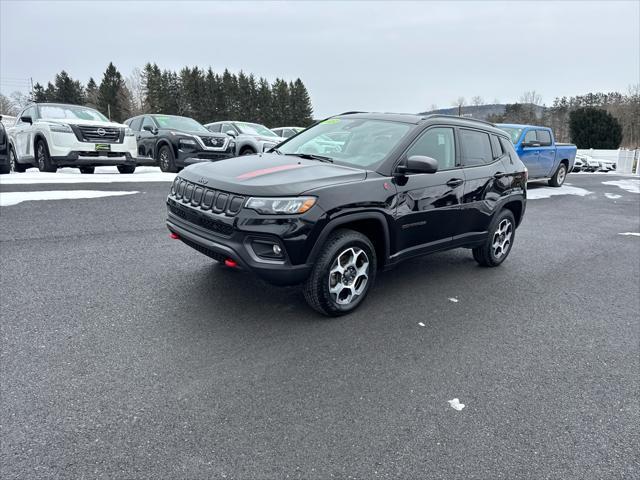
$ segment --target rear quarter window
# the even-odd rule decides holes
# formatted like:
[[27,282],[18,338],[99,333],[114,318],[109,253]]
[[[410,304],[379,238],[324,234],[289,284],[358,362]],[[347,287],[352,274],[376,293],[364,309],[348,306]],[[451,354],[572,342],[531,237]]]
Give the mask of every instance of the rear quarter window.
[[463,166],[472,166],[488,164],[493,162],[493,154],[491,146],[489,134],[481,131],[460,129],[460,138],[462,153],[462,162]]

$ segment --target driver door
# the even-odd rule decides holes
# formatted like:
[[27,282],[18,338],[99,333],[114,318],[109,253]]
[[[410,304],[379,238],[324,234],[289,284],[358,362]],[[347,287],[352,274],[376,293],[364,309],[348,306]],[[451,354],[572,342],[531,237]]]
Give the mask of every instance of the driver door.
[[151,116],[144,116],[140,130],[137,134],[138,146],[139,153],[142,157],[153,160],[155,152],[155,146],[158,134],[144,129],[145,126],[152,127],[156,132],[157,127]]
[[414,155],[431,157],[438,161],[438,171],[434,173],[412,174],[397,178],[397,207],[395,213],[395,232],[397,252],[394,256],[417,254],[438,250],[449,245],[452,240],[456,224],[460,220],[464,189],[464,174],[460,166],[456,145],[454,128],[434,126],[423,132],[408,149],[403,156],[403,160]]

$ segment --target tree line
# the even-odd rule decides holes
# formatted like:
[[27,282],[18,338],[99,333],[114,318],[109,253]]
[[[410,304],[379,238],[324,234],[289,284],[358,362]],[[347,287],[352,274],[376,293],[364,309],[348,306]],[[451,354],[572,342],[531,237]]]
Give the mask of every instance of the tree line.
[[[202,123],[224,120],[239,120],[264,124],[271,127],[284,126],[306,126],[311,125],[313,112],[310,96],[302,80],[288,81],[278,78],[272,84],[265,78],[257,78],[252,74],[246,74],[241,70],[237,75],[226,69],[220,74],[209,68],[205,70],[198,67],[184,67],[180,71],[162,70],[155,64],[147,63],[142,70],[136,68],[128,78],[124,78],[113,63],[109,63],[99,84],[91,77],[85,86],[78,80],[74,79],[64,70],[57,74],[46,86],[36,83],[30,96],[22,99],[18,94],[13,100],[14,106],[26,101],[66,103],[89,106],[97,109],[113,120],[120,122],[130,117],[144,113],[159,113],[189,116]],[[2,103],[10,105],[11,101],[3,96]]]

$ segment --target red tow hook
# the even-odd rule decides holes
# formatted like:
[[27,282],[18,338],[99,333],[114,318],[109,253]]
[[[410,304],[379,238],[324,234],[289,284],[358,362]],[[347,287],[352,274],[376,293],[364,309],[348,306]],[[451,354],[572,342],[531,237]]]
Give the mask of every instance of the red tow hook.
[[237,262],[232,259],[228,258],[229,259],[225,259],[224,264],[228,267],[233,268],[237,267]]
[[171,239],[178,240],[180,239],[180,237],[177,233],[171,232],[170,232],[169,236]]

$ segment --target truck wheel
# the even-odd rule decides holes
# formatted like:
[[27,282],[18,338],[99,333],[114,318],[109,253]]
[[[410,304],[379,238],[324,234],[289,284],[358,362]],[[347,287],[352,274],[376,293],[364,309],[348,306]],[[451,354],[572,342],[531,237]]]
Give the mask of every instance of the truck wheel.
[[136,166],[134,165],[118,165],[117,168],[120,174],[131,174],[135,172]]
[[561,187],[566,179],[567,171],[567,166],[563,163],[561,163],[555,173],[548,182],[549,185],[553,187]]
[[95,167],[80,167],[79,169],[81,174],[93,174],[95,170]]
[[36,156],[38,167],[41,172],[46,172],[53,173],[57,171],[57,167],[52,163],[49,152],[47,144],[44,140],[39,140],[36,144]]
[[472,250],[474,259],[482,266],[489,267],[495,267],[499,265],[506,259],[510,252],[515,238],[515,218],[510,210],[504,209],[495,217],[489,230],[490,233],[484,245],[477,247]]
[[341,229],[332,233],[323,246],[309,277],[305,282],[303,290],[306,301],[313,309],[327,316],[338,316],[346,314],[352,311],[362,303],[375,280],[377,265],[375,250],[369,239],[364,235],[353,230]]
[[174,155],[172,149],[165,145],[160,148],[158,155],[158,160],[161,171],[173,173],[177,173],[177,169],[175,165],[175,160]]

